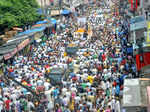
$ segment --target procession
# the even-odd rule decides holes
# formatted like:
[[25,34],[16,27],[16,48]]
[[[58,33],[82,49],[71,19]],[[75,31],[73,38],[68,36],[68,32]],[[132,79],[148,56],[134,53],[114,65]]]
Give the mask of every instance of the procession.
[[[115,4],[108,0],[109,7],[106,9],[101,8],[102,2],[99,1],[93,2],[89,5],[86,5],[80,9],[75,9],[75,13],[62,17],[59,21],[63,24],[68,24],[64,27],[60,24],[56,26],[60,28],[52,33],[54,34],[48,36],[45,41],[34,42],[32,45],[31,52],[27,54],[15,56],[11,64],[5,66],[3,75],[0,80],[0,112],[123,112],[123,109],[121,105],[123,96],[123,88],[124,79],[136,77],[136,68],[132,53],[126,49],[131,45],[128,41],[128,25],[123,25],[123,17],[113,13],[113,8]],[[124,32],[123,34],[119,34],[118,32]]]

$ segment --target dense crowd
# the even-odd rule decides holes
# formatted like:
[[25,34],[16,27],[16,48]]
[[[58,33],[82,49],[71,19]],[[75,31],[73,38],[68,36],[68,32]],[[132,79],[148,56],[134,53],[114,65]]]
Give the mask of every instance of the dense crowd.
[[[122,24],[122,18],[116,19],[116,17],[112,17],[112,21],[110,24],[117,21],[118,23],[118,27],[120,32],[126,32],[122,34],[117,34],[111,29],[109,24],[103,26],[101,25],[98,26],[98,30],[93,26],[87,23],[82,25],[85,29],[84,33],[74,36],[74,31],[80,27],[75,23],[71,23],[75,20],[73,16],[68,16],[64,19],[60,20],[66,24],[66,30],[63,32],[60,31],[49,37],[48,37],[46,41],[34,44],[32,46],[31,52],[26,55],[15,56],[12,64],[6,65],[4,71],[4,75],[8,75],[12,77],[23,85],[27,87],[25,88],[17,83],[11,80],[8,82],[2,75],[0,82],[1,89],[0,94],[0,112],[6,111],[7,112],[33,112],[31,111],[40,112],[106,112],[121,112],[121,106],[123,86],[123,82],[124,78],[128,77],[132,77],[136,75],[136,70],[132,54],[127,52],[128,43],[127,38],[128,33],[127,26]],[[46,77],[50,72],[53,68],[63,68],[66,72],[69,68],[69,64],[73,66],[73,70],[69,72],[67,80],[62,80],[62,85],[57,85],[55,86],[51,84],[51,80]],[[77,45],[79,49],[76,53],[76,55],[67,55],[65,50],[66,46],[71,43]],[[88,34],[88,28],[92,31],[92,35]],[[81,13],[79,9],[77,16],[81,16]],[[31,88],[33,92],[29,91],[27,88]],[[37,96],[40,100],[35,100]],[[85,14],[84,16],[89,16]]]

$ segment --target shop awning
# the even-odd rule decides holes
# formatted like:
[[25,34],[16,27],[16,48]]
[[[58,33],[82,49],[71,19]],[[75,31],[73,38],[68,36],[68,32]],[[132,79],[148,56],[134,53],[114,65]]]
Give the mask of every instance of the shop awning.
[[49,17],[47,18],[51,23],[53,25],[57,23],[57,20],[54,18]]
[[3,56],[0,56],[0,62],[3,58]]
[[35,28],[36,29],[27,30],[24,32],[17,34],[20,35],[24,35],[37,32],[43,31],[46,27],[44,25],[43,27]]
[[16,45],[10,45],[12,46],[2,47],[0,49],[0,54],[6,54],[13,51],[16,47]]
[[35,24],[45,24],[49,22],[45,20],[43,21],[39,21]]
[[17,45],[18,44],[27,38],[29,38],[29,36],[27,35],[23,36],[21,36],[12,38],[12,39],[7,41],[7,43],[2,46],[5,46],[14,45],[12,44]]
[[65,15],[70,14],[70,11],[68,10],[63,10],[62,9],[61,14]]
[[43,26],[43,24],[35,24],[37,25],[33,25],[32,28],[39,27]]

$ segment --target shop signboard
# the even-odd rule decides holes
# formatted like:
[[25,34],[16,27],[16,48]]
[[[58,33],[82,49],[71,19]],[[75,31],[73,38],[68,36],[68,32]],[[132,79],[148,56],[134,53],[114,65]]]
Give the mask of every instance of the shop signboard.
[[55,16],[60,15],[60,10],[51,10],[50,14],[51,16]]
[[147,36],[146,43],[150,44],[150,21],[148,21],[147,26]]
[[11,58],[12,57],[11,54],[12,53],[8,53],[4,55],[4,59],[7,60]]
[[4,59],[7,60],[14,56],[17,52],[17,48],[16,47],[13,51],[4,55]]
[[22,49],[31,42],[29,41],[31,40],[27,39],[25,40],[18,45],[18,51],[22,50]]
[[130,21],[130,31],[133,31],[145,28],[146,26],[147,28],[147,23],[145,17],[143,16],[139,16],[132,18]]
[[17,52],[17,48],[16,48],[11,52],[11,56],[12,54],[14,56]]

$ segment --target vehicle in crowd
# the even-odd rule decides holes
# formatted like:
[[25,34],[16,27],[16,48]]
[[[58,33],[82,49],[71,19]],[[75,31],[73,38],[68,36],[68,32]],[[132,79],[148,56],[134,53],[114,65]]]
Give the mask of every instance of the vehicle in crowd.
[[56,85],[61,85],[62,83],[62,79],[64,75],[65,72],[64,69],[60,68],[56,67],[58,68],[52,68],[50,71],[50,73],[48,73],[45,75],[49,80],[50,78],[50,83],[55,86]]
[[69,55],[75,55],[78,50],[78,46],[75,44],[69,44],[66,48],[66,53]]

